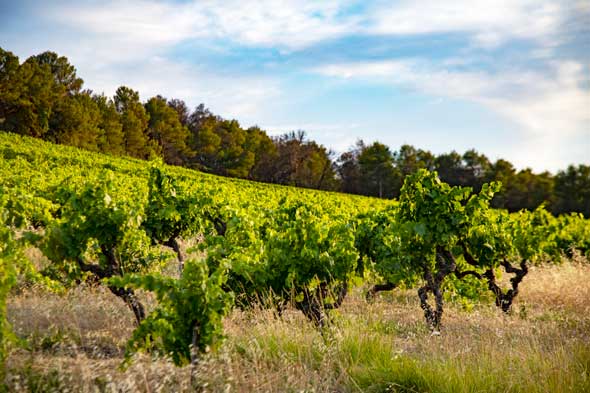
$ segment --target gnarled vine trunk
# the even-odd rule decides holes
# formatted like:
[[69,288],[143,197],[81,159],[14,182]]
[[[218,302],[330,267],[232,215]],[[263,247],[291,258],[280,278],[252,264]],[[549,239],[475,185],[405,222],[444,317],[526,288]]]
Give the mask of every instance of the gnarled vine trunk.
[[[88,264],[81,258],[78,259],[78,264],[81,270],[86,272],[90,272],[100,279],[109,278],[118,275],[122,275],[120,265],[113,249],[106,246],[101,246],[101,250],[107,261],[107,267],[102,267],[95,264]],[[145,309],[142,303],[141,303],[132,289],[115,287],[116,286],[108,286],[109,290],[115,295],[121,298],[133,312],[137,326],[146,318]]]
[[[424,267],[424,273],[423,277],[426,283],[423,287],[419,288],[418,293],[421,307],[424,312],[425,319],[427,324],[433,332],[439,332],[441,325],[441,321],[444,309],[443,295],[441,287],[445,277],[452,273],[456,270],[456,262],[453,255],[447,250],[441,247],[436,247],[436,262],[435,266],[437,271],[434,275],[427,266]],[[434,307],[428,302],[428,292],[433,294],[435,302]]]
[[121,298],[128,306],[133,312],[135,317],[136,323],[138,326],[145,318],[145,311],[144,307],[137,297],[137,296],[132,289],[127,289],[109,286],[109,290],[115,295]]
[[325,299],[329,296],[327,285],[323,283],[315,291],[311,292],[307,290],[304,290],[303,300],[295,303],[296,308],[299,310],[317,327],[323,328],[328,321],[327,310],[336,309],[340,307],[346,297],[348,290],[348,285],[345,283],[341,284],[337,292],[337,297],[333,303],[325,303]]
[[184,269],[184,258],[180,245],[178,241],[178,236],[176,235],[174,236],[173,236],[167,241],[163,244],[173,249],[177,256],[178,264],[179,275],[182,275],[182,273]]
[[505,259],[501,264],[507,273],[515,274],[515,276],[510,279],[511,284],[511,288],[504,292],[497,283],[493,269],[488,269],[484,274],[488,282],[488,288],[494,293],[496,306],[500,307],[504,313],[508,313],[510,311],[513,301],[519,292],[518,286],[529,271],[525,260],[521,261],[520,268],[516,268]]
[[[510,279],[511,288],[504,292],[497,283],[493,267],[488,269],[482,275],[474,271],[456,272],[457,277],[461,278],[467,275],[472,275],[480,279],[486,278],[489,290],[494,294],[496,306],[500,307],[504,313],[508,313],[510,310],[513,302],[519,292],[518,288],[523,279],[528,273],[527,261],[523,259],[520,263],[520,268],[515,267],[508,261],[505,259],[499,264],[504,268],[507,273],[516,275]],[[469,252],[465,244],[461,242],[461,246],[463,250],[463,255],[467,263],[475,267],[479,266],[477,261]]]
[[373,300],[377,293],[385,291],[389,291],[394,289],[398,286],[397,285],[390,283],[387,283],[383,284],[376,284],[372,287],[369,290],[366,295],[366,300],[369,301]]

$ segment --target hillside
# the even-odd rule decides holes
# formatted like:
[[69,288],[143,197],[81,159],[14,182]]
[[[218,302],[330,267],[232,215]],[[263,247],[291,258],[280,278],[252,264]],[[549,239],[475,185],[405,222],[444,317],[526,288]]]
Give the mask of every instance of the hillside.
[[[127,189],[121,191],[139,196],[147,194],[147,180],[152,162],[126,157],[114,157],[107,154],[96,153],[72,147],[54,144],[37,139],[4,132],[0,132],[0,156],[1,186],[10,187],[19,186],[42,198],[44,193],[64,182],[73,185],[91,182],[104,171],[112,171]],[[344,209],[351,208],[358,212],[371,206],[387,206],[390,202],[374,198],[278,185],[257,182],[208,174],[194,170],[164,164],[160,161],[155,163],[172,176],[176,178],[183,187],[204,190],[224,199],[230,205],[240,205],[245,199],[249,204],[268,207],[269,199],[277,203],[282,198],[303,197],[309,200],[323,199],[322,203],[340,206]]]

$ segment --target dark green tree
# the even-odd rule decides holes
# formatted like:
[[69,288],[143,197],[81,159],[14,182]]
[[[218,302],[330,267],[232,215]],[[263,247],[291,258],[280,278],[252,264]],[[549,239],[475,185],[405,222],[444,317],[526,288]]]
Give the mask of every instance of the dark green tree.
[[441,180],[452,186],[462,186],[464,182],[463,176],[464,172],[462,162],[462,156],[454,150],[453,152],[438,155],[435,160],[435,168]]
[[303,187],[327,190],[334,190],[340,188],[336,178],[335,164],[332,161],[333,152],[328,150],[323,146],[313,141],[309,141],[304,146],[304,158],[300,170],[297,174],[297,185]]
[[554,199],[554,181],[553,177],[550,173],[546,172],[539,174],[534,174],[531,169],[525,169],[518,172],[510,162],[501,159],[490,165],[484,176],[485,182],[494,181],[498,181],[502,183],[502,187],[499,193],[495,195],[491,203],[492,207],[499,208],[504,208],[512,212],[518,211],[522,209],[534,210],[544,202],[547,206],[552,206]]
[[227,176],[246,178],[254,164],[255,158],[254,153],[245,149],[246,141],[246,133],[240,126],[236,120],[224,120],[217,123],[214,132],[220,138],[221,144],[215,155],[215,160],[210,164],[216,173]]
[[107,97],[104,95],[94,95],[93,100],[95,101],[100,112],[100,120],[99,127],[101,130],[101,135],[98,141],[98,147],[99,151],[117,156],[125,154],[125,136],[123,132],[123,128],[120,115],[117,111],[113,100]]
[[38,65],[42,69],[49,72],[52,80],[51,87],[53,94],[52,110],[49,114],[48,131],[44,138],[57,143],[70,145],[90,150],[97,150],[97,139],[100,133],[97,126],[99,115],[95,104],[90,97],[90,92],[81,93],[83,80],[77,76],[75,67],[69,63],[67,58],[49,50],[38,55],[31,56],[25,63]]
[[338,177],[340,181],[341,191],[346,193],[361,194],[361,174],[358,159],[359,155],[365,147],[363,140],[358,140],[353,148],[341,154],[336,163]]
[[383,198],[390,198],[394,197],[396,177],[393,162],[393,156],[389,148],[385,145],[375,141],[372,145],[366,147],[360,154],[358,159],[361,176],[361,193],[365,195],[375,196]]
[[488,158],[484,155],[479,153],[473,149],[471,149],[464,153],[462,157],[463,165],[463,178],[464,186],[472,187],[475,192],[478,192],[486,181],[486,175],[490,168],[491,164]]
[[543,203],[550,207],[553,202],[553,195],[554,181],[550,173],[546,172],[539,174],[534,174],[530,168],[519,171],[513,180],[513,182],[508,190],[508,194],[507,202],[505,207],[512,212],[524,209],[533,210]]
[[512,186],[512,184],[516,175],[516,171],[513,165],[509,162],[499,158],[495,163],[491,164],[485,175],[486,182],[497,181],[502,184],[500,191],[494,196],[491,202],[491,206],[495,208],[505,208],[508,200],[508,191]]
[[192,147],[195,152],[195,158],[194,162],[196,167],[209,172],[225,176],[238,177],[246,178],[254,164],[255,157],[254,153],[246,149],[246,133],[240,126],[236,120],[224,120],[212,115],[207,115],[195,121],[194,131],[192,134]]
[[287,133],[276,138],[274,140],[278,156],[271,168],[273,173],[272,182],[301,187],[332,190],[338,188],[335,169],[331,159],[331,154],[324,146],[320,145],[313,141],[307,141],[305,132],[301,130],[300,131]]
[[6,51],[0,48],[0,128],[9,131],[18,132],[18,122],[14,122],[19,118],[16,115],[19,110],[19,105],[24,98],[25,88],[20,69],[19,59],[12,52]]
[[46,138],[56,143],[74,146],[88,150],[95,151],[99,151],[99,141],[102,135],[102,130],[100,129],[101,117],[101,113],[97,104],[92,98],[89,93],[78,93],[63,97],[59,102],[56,109],[50,119],[50,130]]
[[567,170],[559,171],[555,177],[555,204],[553,209],[553,213],[558,214],[569,212],[578,212],[583,213],[586,218],[590,218],[590,166],[586,165],[580,165],[576,166],[570,165]]
[[267,182],[271,181],[272,175],[271,169],[273,163],[278,157],[277,149],[271,138],[266,133],[258,127],[251,127],[246,130],[246,136],[245,149],[253,153],[254,155],[254,164],[250,170],[248,177],[249,179],[254,180]]
[[221,144],[221,138],[215,132],[216,125],[221,119],[215,116],[201,103],[188,117],[188,128],[190,133],[189,138],[189,146],[194,153],[191,160],[189,162],[189,166],[200,170],[213,171],[209,166],[215,159],[215,155]]
[[36,62],[42,66],[48,66],[50,71],[53,76],[55,82],[59,85],[63,86],[69,95],[73,95],[80,92],[84,81],[76,75],[76,70],[74,66],[70,64],[67,58],[63,56],[60,56],[54,52],[47,51],[38,55],[30,57],[27,61],[31,60]]
[[399,150],[393,154],[394,158],[394,164],[404,177],[414,173],[421,169],[433,170],[435,166],[435,158],[431,152],[416,148],[413,146],[405,144],[401,146]]
[[49,129],[49,121],[57,102],[62,98],[65,93],[63,87],[54,81],[49,65],[41,65],[33,58],[28,59],[25,63],[18,65],[18,58],[11,53],[0,49],[0,125],[3,130],[40,138],[44,138]]
[[186,104],[183,100],[177,99],[168,100],[168,105],[176,111],[178,115],[179,120],[183,126],[188,127],[189,123],[190,112]]
[[189,132],[187,128],[181,123],[179,116],[176,110],[167,104],[167,100],[160,96],[157,96],[150,99],[144,106],[149,117],[148,130],[148,134],[151,140],[156,141],[160,147],[165,162],[174,165],[181,165],[188,160],[190,153],[187,143]]
[[150,140],[147,133],[148,129],[149,116],[139,99],[139,93],[125,86],[122,86],[117,89],[114,98],[115,107],[121,116],[121,120],[124,136],[125,134],[125,149],[127,154],[133,157],[144,159],[149,159],[153,157],[159,156],[160,150],[157,143]]

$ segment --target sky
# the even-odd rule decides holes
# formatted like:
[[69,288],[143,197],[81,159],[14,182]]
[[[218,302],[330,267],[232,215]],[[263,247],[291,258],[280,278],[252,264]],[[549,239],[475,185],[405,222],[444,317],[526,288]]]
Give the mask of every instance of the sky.
[[157,1],[138,0],[102,1],[55,1],[0,0],[0,46],[24,59],[50,49],[68,58],[85,82],[85,87],[111,96],[120,84],[138,90],[143,101],[157,94],[184,100],[191,108],[203,102],[215,115],[238,120],[243,127],[258,125],[272,135],[302,129],[311,138],[340,154],[353,146],[357,140],[385,142],[393,151],[406,143],[438,154],[455,150],[461,153],[473,148],[494,160],[504,157],[520,169],[555,172],[572,164],[590,164],[590,0],[553,1],[537,0],[408,0],[370,1],[211,0]]

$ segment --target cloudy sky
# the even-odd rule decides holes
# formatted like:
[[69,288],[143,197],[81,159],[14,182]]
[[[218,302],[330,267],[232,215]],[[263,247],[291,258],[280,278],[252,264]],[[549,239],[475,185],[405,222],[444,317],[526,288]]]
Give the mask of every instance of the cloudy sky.
[[111,95],[120,84],[135,88],[144,100],[155,94],[184,99],[192,108],[202,102],[218,115],[238,119],[243,126],[259,125],[273,135],[296,129],[306,130],[311,138],[341,153],[361,138],[367,142],[378,140],[396,149],[405,142],[437,153],[474,148],[492,159],[507,158],[519,168],[556,171],[572,163],[590,163],[590,0],[553,1],[523,0],[313,1],[246,0],[194,1],[22,1],[0,0],[0,46],[17,54],[21,59],[50,49],[69,58],[89,89]]

